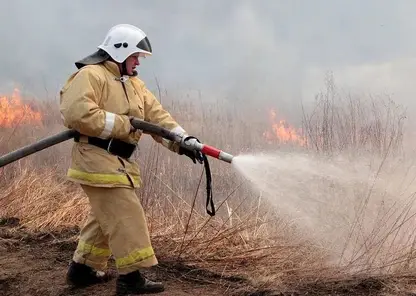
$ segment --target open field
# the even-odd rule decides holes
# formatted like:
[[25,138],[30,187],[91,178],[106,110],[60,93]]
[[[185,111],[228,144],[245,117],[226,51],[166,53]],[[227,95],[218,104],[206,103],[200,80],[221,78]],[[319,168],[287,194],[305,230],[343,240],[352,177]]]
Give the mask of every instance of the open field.
[[[270,122],[268,111],[279,106],[259,106],[254,103],[236,107],[229,101],[204,102],[185,98],[175,99],[159,93],[163,104],[187,130],[205,142],[236,155],[256,153],[261,151],[303,153],[329,163],[342,159],[346,167],[358,162],[366,166],[371,174],[354,187],[343,179],[307,181],[298,185],[280,184],[287,194],[287,200],[310,223],[306,225],[289,214],[269,192],[258,192],[231,165],[210,159],[217,215],[211,218],[205,212],[205,191],[202,167],[171,153],[144,135],[136,159],[141,164],[144,186],[137,191],[148,217],[153,243],[161,265],[151,272],[158,278],[167,279],[168,295],[360,295],[412,295],[416,292],[415,253],[414,160],[406,147],[406,134],[403,128],[405,114],[388,98],[357,98],[337,93],[329,81],[325,92],[319,95],[316,101],[299,112],[298,122],[302,131],[278,121],[279,113]],[[66,266],[74,249],[78,231],[88,213],[88,204],[80,188],[64,180],[72,144],[68,141],[0,169],[0,295],[101,295],[113,289],[113,283],[77,294],[67,289],[63,283]],[[0,150],[2,154],[62,130],[56,100],[28,102],[42,117],[7,125],[0,119]],[[314,209],[301,189],[304,184],[309,190],[309,197],[328,201]],[[285,175],[283,168],[274,174]]]

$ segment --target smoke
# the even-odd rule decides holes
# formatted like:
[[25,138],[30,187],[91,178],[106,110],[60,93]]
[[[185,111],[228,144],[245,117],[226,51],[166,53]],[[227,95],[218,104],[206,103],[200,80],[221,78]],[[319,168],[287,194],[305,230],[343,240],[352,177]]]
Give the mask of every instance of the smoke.
[[[74,0],[69,2],[46,0],[40,1],[4,1],[3,7],[8,7],[0,12],[0,35],[2,46],[0,61],[0,91],[9,91],[14,86],[19,86],[42,97],[46,92],[53,97],[74,69],[74,62],[94,51],[110,27],[118,23],[129,23],[139,26],[148,34],[154,49],[154,56],[145,60],[140,68],[140,75],[150,87],[154,87],[156,76],[163,86],[172,92],[201,91],[205,98],[227,97],[231,99],[268,101],[276,105],[297,109],[301,100],[312,100],[315,93],[323,84],[324,73],[332,69],[339,85],[353,89],[371,85],[371,91],[396,94],[394,98],[408,104],[416,91],[412,78],[413,62],[416,45],[416,39],[412,38],[416,23],[412,12],[416,6],[414,1],[390,1],[382,0],[337,2],[328,0],[308,1],[250,1],[246,0],[152,1],[123,0],[115,2],[107,0],[95,1]],[[407,85],[403,94],[403,85]]]

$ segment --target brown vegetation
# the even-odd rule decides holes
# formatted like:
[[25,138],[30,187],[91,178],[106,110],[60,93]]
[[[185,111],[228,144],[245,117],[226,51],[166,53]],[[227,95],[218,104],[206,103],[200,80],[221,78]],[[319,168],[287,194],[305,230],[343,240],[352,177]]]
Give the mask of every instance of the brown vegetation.
[[[384,225],[374,225],[370,231],[361,232],[366,217],[358,214],[352,224],[349,239],[355,243],[355,251],[338,264],[329,261],[325,249],[302,236],[301,226],[278,216],[266,199],[260,199],[258,193],[226,163],[210,159],[217,215],[211,218],[205,212],[203,167],[171,153],[144,135],[136,159],[141,165],[144,186],[137,191],[147,213],[153,242],[161,265],[186,277],[210,274],[209,279],[228,288],[232,278],[239,283],[229,291],[238,295],[271,295],[272,291],[317,295],[338,294],[370,295],[383,291],[387,295],[403,283],[403,287],[411,285],[411,277],[398,277],[412,271],[415,236],[409,224],[413,217],[411,195],[404,207],[379,208],[377,221]],[[356,155],[378,155],[380,175],[386,163],[392,163],[401,152],[402,147],[404,115],[389,98],[386,105],[380,98],[366,99],[340,95],[329,80],[326,92],[317,96],[313,106],[303,106],[303,132],[307,145],[301,146],[265,141],[263,134],[270,122],[254,118],[265,118],[266,110],[256,111],[250,103],[241,108],[234,108],[224,101],[205,103],[195,100],[173,100],[163,95],[163,104],[191,134],[199,135],[200,140],[235,154],[276,149],[298,149],[331,157],[345,153]],[[7,232],[25,232],[33,235],[50,234],[52,241],[76,241],[76,234],[64,231],[83,224],[88,208],[88,203],[80,188],[66,181],[65,174],[69,161],[71,142],[67,141],[0,169],[0,217],[5,225],[12,217],[20,222]],[[3,127],[0,132],[0,150],[2,154],[62,130],[56,100],[44,102],[37,101],[33,103],[43,116],[41,125],[20,124],[14,127]],[[371,189],[357,192],[357,214],[364,213],[371,195],[384,193]],[[19,239],[9,234],[8,238],[0,238],[0,245]],[[406,232],[397,232],[401,227],[405,227]],[[59,238],[59,232],[65,233],[64,238]]]

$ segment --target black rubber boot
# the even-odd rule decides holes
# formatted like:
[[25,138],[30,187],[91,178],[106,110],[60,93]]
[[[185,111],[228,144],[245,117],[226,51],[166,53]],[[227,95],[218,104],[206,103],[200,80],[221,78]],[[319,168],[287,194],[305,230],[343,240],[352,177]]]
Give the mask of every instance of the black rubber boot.
[[66,280],[68,284],[76,288],[82,288],[101,283],[107,282],[116,276],[115,273],[109,272],[111,271],[105,272],[99,272],[88,266],[84,264],[77,263],[73,261],[70,262],[69,268],[67,272]]
[[146,294],[159,293],[164,291],[164,285],[160,282],[154,282],[145,278],[141,275],[139,271],[135,271],[125,275],[120,275],[117,280],[116,287],[116,296],[127,295],[137,295]]

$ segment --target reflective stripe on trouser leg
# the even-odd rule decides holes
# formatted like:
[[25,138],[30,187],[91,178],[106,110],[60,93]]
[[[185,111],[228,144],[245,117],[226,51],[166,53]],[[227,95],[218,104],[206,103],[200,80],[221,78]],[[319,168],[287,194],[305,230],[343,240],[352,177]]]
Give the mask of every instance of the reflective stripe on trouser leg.
[[143,267],[149,267],[157,264],[158,262],[153,250],[151,243],[144,211],[136,194],[133,188],[106,188],[81,185],[88,197],[95,216],[99,222],[103,231],[109,238],[109,245],[116,262],[117,269],[120,274],[125,274],[136,270]]
[[86,222],[81,231],[76,251],[74,252],[73,259],[76,262],[80,263],[85,264],[97,270],[102,270],[106,269],[108,260],[111,254],[108,243],[108,238],[103,232],[98,222],[93,213],[90,212]]

